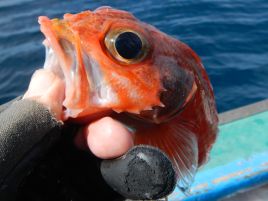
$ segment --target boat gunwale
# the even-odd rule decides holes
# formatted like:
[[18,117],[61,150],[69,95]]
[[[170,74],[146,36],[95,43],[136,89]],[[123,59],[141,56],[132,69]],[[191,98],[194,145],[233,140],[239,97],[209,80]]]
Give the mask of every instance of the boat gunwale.
[[230,110],[219,114],[219,119],[220,125],[226,124],[236,120],[242,119],[253,115],[267,111],[268,111],[268,99],[266,99],[255,103],[244,106]]

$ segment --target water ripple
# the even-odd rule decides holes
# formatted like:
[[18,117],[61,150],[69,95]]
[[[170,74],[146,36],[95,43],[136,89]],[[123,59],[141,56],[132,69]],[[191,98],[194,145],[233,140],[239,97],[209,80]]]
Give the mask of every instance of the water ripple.
[[51,0],[42,1],[28,0],[0,0],[0,81],[0,104],[22,93],[26,89],[33,71],[42,65],[44,58],[44,49],[41,44],[43,37],[39,30],[39,26],[36,18],[41,15],[46,15],[51,18],[60,17],[67,12],[74,13],[88,9],[94,9],[102,5],[106,5],[130,11],[136,16],[142,20],[155,26],[161,30],[189,44],[200,56],[203,61],[214,86],[219,112],[263,99],[268,98],[268,2],[264,0],[253,0],[249,1],[239,0],[224,0],[220,1],[208,0],[195,1],[191,0],[165,0],[140,0],[136,1],[122,0],[113,1],[103,0],[88,1],[88,0],[73,1]]

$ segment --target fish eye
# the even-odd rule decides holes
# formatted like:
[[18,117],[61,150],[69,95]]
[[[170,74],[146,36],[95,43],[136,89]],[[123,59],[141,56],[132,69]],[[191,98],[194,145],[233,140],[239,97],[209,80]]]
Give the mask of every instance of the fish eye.
[[107,34],[105,38],[105,45],[108,50],[108,51],[114,58],[120,62],[127,63],[127,64],[136,63],[144,59],[148,52],[148,42],[139,34],[138,33],[131,30],[119,30],[115,31],[112,31]]

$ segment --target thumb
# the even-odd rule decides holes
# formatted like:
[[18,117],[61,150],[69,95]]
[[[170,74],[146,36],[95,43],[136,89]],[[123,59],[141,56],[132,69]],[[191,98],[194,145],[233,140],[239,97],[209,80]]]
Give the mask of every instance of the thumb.
[[40,69],[40,70],[35,71],[31,79],[28,89],[25,94],[23,98],[24,99],[29,99],[34,100],[46,106],[50,111],[58,120],[62,120],[63,112],[63,108],[62,104],[64,99],[65,93],[65,85],[63,80],[62,80],[56,75],[52,72],[48,70],[44,69]]

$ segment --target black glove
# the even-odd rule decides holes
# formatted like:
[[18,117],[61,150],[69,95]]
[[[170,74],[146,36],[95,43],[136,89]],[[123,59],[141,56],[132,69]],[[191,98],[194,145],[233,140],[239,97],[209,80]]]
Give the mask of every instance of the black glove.
[[[73,145],[73,138],[78,128],[73,126],[63,128],[64,135],[61,136],[62,123],[56,121],[45,107],[33,101],[23,100],[18,100],[0,107],[0,183],[0,200],[10,200],[16,197],[18,201],[27,200],[27,201],[36,200],[44,201],[49,200],[79,201],[90,200],[124,200],[122,196],[132,199],[157,199],[166,196],[174,189],[175,183],[175,173],[169,160],[162,152],[154,148],[146,146],[140,146],[132,148],[128,153],[118,159],[110,160],[101,160],[90,154],[79,150]],[[107,183],[113,188],[111,189],[107,184]]]
[[0,120],[1,124],[0,129],[0,200],[11,200],[15,194],[18,187],[24,177],[29,173],[36,162],[49,148],[59,137],[62,124],[56,121],[45,107],[35,102],[27,100],[16,100],[11,103],[5,105],[0,108]]
[[153,147],[143,145],[145,146],[136,146],[129,150],[125,155],[118,159],[108,160],[104,160],[101,164],[101,172],[104,178],[109,185],[116,191],[127,198],[131,199],[140,200],[153,200],[162,198],[166,196],[172,192],[175,188],[176,182],[175,172],[170,161],[162,151]]

